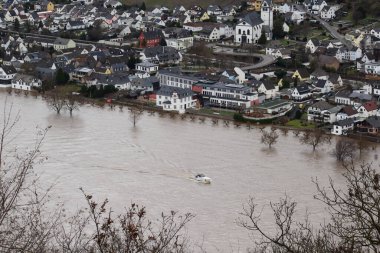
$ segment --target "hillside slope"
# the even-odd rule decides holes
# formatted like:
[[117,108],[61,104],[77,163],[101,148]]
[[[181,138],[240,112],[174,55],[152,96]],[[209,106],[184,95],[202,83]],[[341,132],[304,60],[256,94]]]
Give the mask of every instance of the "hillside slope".
[[165,6],[169,7],[173,7],[177,5],[182,5],[186,7],[188,7],[194,5],[199,5],[205,8],[209,5],[212,4],[219,4],[217,5],[223,6],[231,4],[239,5],[241,2],[241,0],[190,0],[192,1],[186,0],[124,0],[124,4],[130,5],[134,4],[141,5],[144,1],[148,8],[150,7]]

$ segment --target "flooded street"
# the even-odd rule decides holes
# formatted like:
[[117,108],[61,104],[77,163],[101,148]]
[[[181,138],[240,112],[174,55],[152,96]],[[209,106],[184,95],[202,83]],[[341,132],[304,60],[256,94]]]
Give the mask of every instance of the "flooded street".
[[[189,118],[184,120],[145,114],[134,129],[126,110],[82,106],[71,118],[67,112],[57,115],[47,107],[46,103],[40,98],[17,96],[8,96],[8,102],[13,102],[14,110],[20,110],[21,119],[17,127],[19,134],[17,141],[19,146],[31,145],[36,132],[36,126],[42,127],[51,126],[43,146],[43,153],[48,157],[47,161],[36,169],[45,185],[56,184],[53,191],[54,200],[58,202],[63,201],[69,210],[74,210],[85,205],[84,199],[78,188],[82,187],[98,199],[108,198],[115,212],[120,212],[126,206],[133,202],[146,206],[149,214],[157,217],[162,212],[173,210],[194,213],[197,217],[188,225],[188,232],[193,242],[203,245],[208,252],[245,252],[245,249],[253,244],[247,232],[235,224],[243,205],[251,195],[255,197],[258,203],[264,204],[277,200],[286,193],[300,203],[298,216],[302,217],[307,208],[313,220],[319,223],[325,216],[324,207],[312,198],[316,191],[311,179],[317,177],[322,184],[327,185],[329,176],[335,180],[337,184],[343,184],[342,169],[336,164],[335,159],[331,154],[333,145],[321,147],[314,155],[310,146],[301,145],[290,131],[287,137],[282,135],[272,151],[268,151],[260,142],[260,130],[254,129],[227,127],[220,123],[214,127],[209,119],[202,123],[198,120],[191,122]],[[197,173],[203,173],[213,179],[212,185],[201,185],[189,179]],[[271,215],[265,212],[263,222],[269,225]],[[0,92],[0,100],[2,104],[7,96],[6,92]],[[372,150],[367,159],[372,161],[374,154]],[[376,167],[380,164],[375,160]]]

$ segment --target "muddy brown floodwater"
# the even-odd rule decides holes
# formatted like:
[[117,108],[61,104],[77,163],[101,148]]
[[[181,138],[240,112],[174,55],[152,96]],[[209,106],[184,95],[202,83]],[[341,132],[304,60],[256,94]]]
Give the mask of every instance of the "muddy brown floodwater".
[[[307,209],[314,223],[318,223],[326,217],[326,212],[321,204],[312,198],[316,191],[311,179],[317,177],[322,184],[327,184],[329,177],[335,180],[337,184],[343,184],[342,171],[331,155],[332,145],[320,147],[318,151],[313,154],[310,147],[301,145],[291,133],[287,136],[282,136],[272,151],[268,151],[260,142],[260,133],[259,129],[249,130],[245,128],[226,127],[222,124],[214,126],[209,119],[204,122],[176,119],[145,114],[134,129],[129,119],[127,110],[96,108],[89,106],[83,106],[70,117],[68,113],[57,115],[49,109],[41,98],[26,97],[7,94],[3,91],[0,95],[1,108],[8,95],[8,102],[13,102],[14,110],[20,110],[21,118],[17,128],[18,134],[17,142],[20,147],[31,145],[36,132],[36,126],[43,127],[51,125],[42,150],[49,159],[35,169],[41,176],[42,183],[48,185],[55,184],[53,192],[53,201],[65,203],[68,210],[75,210],[86,205],[78,188],[82,187],[99,199],[108,197],[115,212],[120,212],[126,206],[133,202],[146,206],[149,214],[156,218],[161,212],[173,210],[195,213],[197,217],[188,225],[188,233],[193,243],[200,244],[209,252],[244,252],[252,243],[248,233],[235,224],[243,205],[250,196],[254,196],[259,204],[266,204],[270,201],[276,201],[286,193],[300,203],[298,214],[301,218]],[[212,178],[212,185],[201,185],[189,179],[197,173],[203,173]],[[263,212],[263,225],[270,229],[271,216],[269,212]],[[367,160],[374,160],[374,150],[368,155]]]

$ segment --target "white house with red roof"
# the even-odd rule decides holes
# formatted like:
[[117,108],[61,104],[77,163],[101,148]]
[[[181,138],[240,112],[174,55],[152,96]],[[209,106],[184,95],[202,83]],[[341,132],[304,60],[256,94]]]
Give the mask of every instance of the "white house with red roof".
[[376,116],[378,111],[378,107],[376,101],[369,101],[371,102],[367,102],[359,106],[357,109],[360,118],[367,118],[371,116]]

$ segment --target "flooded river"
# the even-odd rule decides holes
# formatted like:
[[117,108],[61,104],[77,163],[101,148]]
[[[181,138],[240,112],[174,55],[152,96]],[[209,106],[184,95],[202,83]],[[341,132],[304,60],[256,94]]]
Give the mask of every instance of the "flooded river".
[[[322,184],[327,184],[329,176],[341,185],[343,181],[341,174],[342,170],[331,155],[332,146],[320,147],[318,153],[312,154],[311,147],[299,145],[298,141],[290,132],[288,136],[282,136],[270,153],[260,142],[260,133],[259,129],[249,130],[245,128],[226,127],[221,124],[214,126],[209,119],[205,122],[176,119],[145,114],[137,124],[136,129],[132,126],[127,110],[88,107],[83,105],[71,118],[68,113],[57,115],[46,106],[45,102],[38,98],[12,95],[7,100],[13,103],[15,110],[20,110],[21,118],[17,128],[20,134],[17,140],[20,146],[26,146],[30,144],[36,132],[36,126],[42,127],[51,126],[43,146],[43,152],[49,159],[36,169],[44,183],[54,184],[54,201],[64,202],[68,209],[74,210],[86,204],[78,188],[83,187],[87,193],[91,193],[99,199],[107,197],[116,212],[133,202],[145,205],[151,215],[156,216],[163,212],[174,210],[193,213],[197,216],[188,227],[188,232],[193,242],[204,246],[208,252],[243,252],[252,244],[251,239],[246,231],[238,227],[235,222],[242,208],[242,204],[251,196],[255,197],[258,203],[262,204],[275,201],[286,193],[299,202],[299,213],[301,217],[307,208],[315,222],[321,221],[325,216],[324,207],[312,198],[316,188],[311,181],[316,176]],[[213,182],[209,185],[198,184],[188,178],[197,173],[203,173],[212,178]],[[271,214],[264,212],[263,224],[269,226]],[[0,96],[2,104],[7,95],[3,92]],[[368,160],[374,157],[373,153],[368,155]]]

